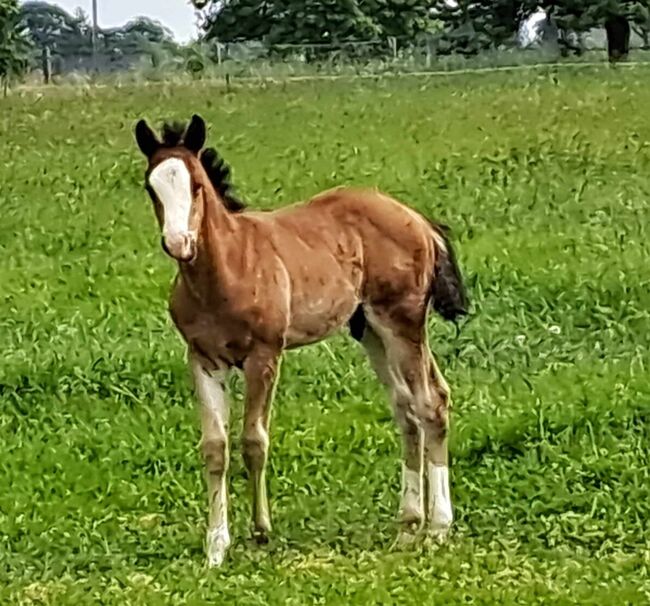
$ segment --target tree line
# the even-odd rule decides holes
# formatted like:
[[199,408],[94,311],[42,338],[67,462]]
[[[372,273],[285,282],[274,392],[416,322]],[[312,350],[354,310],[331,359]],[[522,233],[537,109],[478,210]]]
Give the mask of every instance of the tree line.
[[[647,46],[650,29],[650,0],[283,0],[190,0],[201,18],[201,40],[211,42],[257,42],[272,48],[287,45],[335,46],[353,41],[392,40],[396,46],[410,46],[423,37],[435,38],[437,53],[477,54],[486,49],[512,44],[523,22],[540,10],[545,13],[544,31],[551,33],[565,53],[582,51],[578,35],[593,28],[605,29],[607,36],[610,61],[622,60],[628,55],[631,31],[636,30]],[[92,26],[86,14],[80,10],[70,14],[58,6],[42,1],[32,1],[19,4],[17,0],[0,0],[0,78],[6,84],[9,79],[41,64],[45,57],[54,62],[93,56]],[[111,60],[148,52],[155,64],[155,49],[179,50],[171,32],[159,23],[145,17],[139,17],[122,27],[97,30],[95,38],[95,50]]]
[[540,10],[544,10],[548,22],[553,24],[563,48],[580,53],[580,47],[571,42],[571,33],[581,33],[593,28],[604,28],[607,34],[611,60],[620,60],[628,54],[631,30],[634,26],[647,43],[650,20],[648,0],[330,0],[192,0],[192,4],[202,15],[202,29],[206,38],[224,42],[263,41],[270,45],[320,44],[393,37],[406,46],[422,35],[435,35],[441,42],[439,52],[472,54],[513,41],[523,21]]
[[97,29],[93,45],[93,29],[88,15],[79,9],[72,14],[53,4],[41,1],[30,1],[19,4],[17,0],[0,0],[0,77],[6,85],[9,80],[20,75],[30,68],[58,69],[56,65],[91,58],[94,51],[108,63],[150,51],[154,48],[177,48],[171,31],[158,22],[146,17],[137,17],[122,27]]

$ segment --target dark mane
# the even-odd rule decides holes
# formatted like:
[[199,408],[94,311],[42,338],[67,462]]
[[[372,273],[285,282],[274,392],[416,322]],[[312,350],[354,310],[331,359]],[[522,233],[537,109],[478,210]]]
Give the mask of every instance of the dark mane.
[[[205,148],[200,155],[200,160],[213,186],[227,209],[232,212],[242,212],[246,206],[236,194],[230,179],[231,170],[224,160],[214,148]],[[187,127],[185,123],[176,121],[177,122],[167,122],[162,125],[162,145],[169,148],[183,146],[183,140]]]
[[226,208],[232,212],[242,212],[246,207],[245,203],[241,201],[235,192],[230,180],[231,169],[214,148],[207,148],[202,151],[200,158],[202,164],[213,186],[223,201]]
[[162,125],[162,144],[166,147],[177,147],[183,145],[183,139],[186,129],[186,124],[177,121],[175,122],[167,122]]

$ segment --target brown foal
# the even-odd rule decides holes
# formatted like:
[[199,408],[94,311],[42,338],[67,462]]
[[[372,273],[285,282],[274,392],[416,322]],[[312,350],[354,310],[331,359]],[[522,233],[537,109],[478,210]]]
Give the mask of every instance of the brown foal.
[[136,126],[136,141],[148,160],[146,183],[162,233],[163,249],[178,262],[178,273],[171,294],[169,313],[188,346],[189,363],[201,409],[202,451],[206,466],[209,503],[206,555],[211,566],[221,565],[230,542],[227,517],[228,409],[224,388],[227,372],[234,366],[244,371],[246,393],[242,448],[252,485],[254,534],[263,542],[271,529],[265,477],[269,439],[270,410],[282,351],[320,341],[348,323],[353,337],[362,343],[381,382],[389,389],[396,418],[403,435],[404,449],[400,519],[409,530],[425,521],[433,534],[444,538],[452,522],[447,449],[449,389],[427,345],[426,320],[429,302],[447,320],[466,313],[468,305],[458,265],[444,229],[379,191],[338,189],[321,193],[307,202],[270,212],[246,211],[229,184],[229,170],[213,149],[203,149],[207,126],[196,114],[186,128],[165,125],[160,139],[142,119]]

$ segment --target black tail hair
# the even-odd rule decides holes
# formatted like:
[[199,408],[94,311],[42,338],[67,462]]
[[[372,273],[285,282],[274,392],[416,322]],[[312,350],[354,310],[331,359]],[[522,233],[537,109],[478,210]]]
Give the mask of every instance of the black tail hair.
[[[431,289],[431,299],[434,310],[446,320],[456,321],[458,317],[467,315],[469,311],[469,301],[463,281],[459,265],[448,235],[450,230],[447,226],[432,222],[432,226],[438,238],[435,238],[435,259],[433,279]],[[444,246],[440,245],[439,239],[441,240]]]

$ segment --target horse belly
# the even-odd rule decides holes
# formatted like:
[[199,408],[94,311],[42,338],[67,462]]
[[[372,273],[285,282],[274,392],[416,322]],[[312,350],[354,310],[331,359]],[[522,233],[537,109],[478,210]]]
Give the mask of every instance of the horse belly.
[[292,296],[291,316],[286,338],[287,347],[295,347],[320,341],[335,332],[348,321],[359,303],[357,290],[353,284],[344,280],[335,280],[328,283],[328,288],[316,288],[304,294],[300,294]]
[[293,226],[293,232],[302,234],[299,239],[287,237],[284,241],[282,260],[290,283],[289,319],[285,342],[288,348],[316,342],[325,338],[345,324],[358,306],[364,272],[361,240],[355,231],[331,221],[329,215],[322,221],[312,220],[309,230],[300,229],[301,225]]

